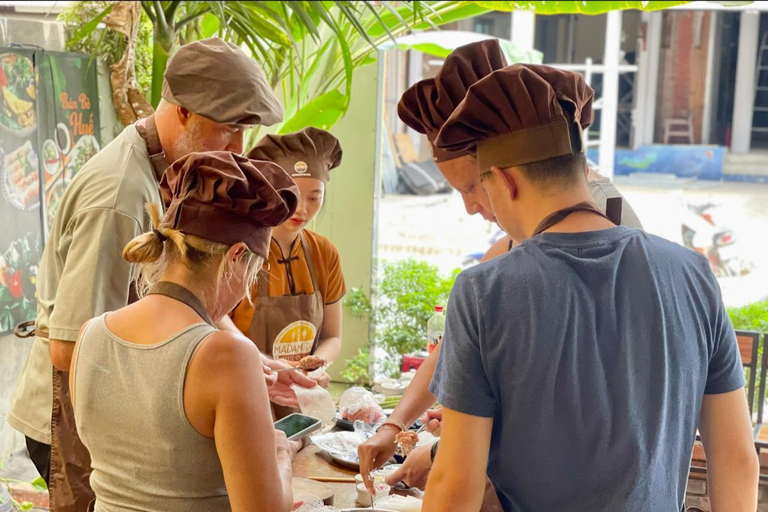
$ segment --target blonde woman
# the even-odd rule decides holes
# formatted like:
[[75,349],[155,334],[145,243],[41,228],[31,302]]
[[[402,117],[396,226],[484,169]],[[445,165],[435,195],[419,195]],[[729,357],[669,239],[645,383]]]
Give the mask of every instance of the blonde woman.
[[138,302],[90,321],[82,328],[76,348],[70,381],[77,428],[92,457],[91,483],[96,495],[95,511],[161,510],[166,511],[287,511],[292,508],[291,459],[299,447],[273,428],[265,379],[256,347],[246,337],[214,328],[211,320],[229,312],[251,291],[268,250],[272,227],[291,217],[297,205],[297,189],[289,176],[278,165],[252,161],[228,152],[192,153],[167,169],[161,187],[170,205],[161,221],[155,205],[148,208],[155,229],[131,241],[122,254],[126,260],[139,265],[139,288],[143,296]]

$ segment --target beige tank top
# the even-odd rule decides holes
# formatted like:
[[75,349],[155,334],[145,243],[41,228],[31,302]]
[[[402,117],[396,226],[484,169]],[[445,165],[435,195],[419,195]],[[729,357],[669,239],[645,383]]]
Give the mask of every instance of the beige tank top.
[[213,440],[202,436],[191,426],[184,411],[183,396],[185,377],[190,360],[201,342],[216,330],[207,324],[193,324],[165,341],[151,345],[140,345],[119,338],[107,329],[104,315],[93,320],[82,336],[74,364],[74,414],[79,435],[90,452],[93,470],[90,481],[96,496],[96,512],[150,511],[182,512],[215,512],[231,510],[219,458]]

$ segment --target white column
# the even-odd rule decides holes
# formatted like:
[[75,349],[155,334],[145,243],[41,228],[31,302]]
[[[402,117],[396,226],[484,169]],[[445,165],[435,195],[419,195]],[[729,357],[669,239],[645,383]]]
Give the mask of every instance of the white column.
[[616,130],[618,99],[619,74],[622,22],[622,11],[610,11],[607,16],[604,58],[603,90],[602,94],[603,106],[601,116],[599,156],[599,172],[608,178],[613,178],[616,137]]
[[[408,87],[423,79],[423,64],[424,54],[418,51],[413,50],[409,50],[408,55],[408,80],[405,87]],[[404,91],[398,90],[395,96],[395,100],[390,105],[386,105],[391,116],[390,125],[392,127],[401,122],[397,114],[397,105]],[[417,155],[420,155],[422,139],[424,139],[423,135],[408,127],[407,132],[411,139]],[[396,53],[401,54],[400,50],[395,49],[389,53]],[[392,80],[399,75],[399,68],[396,75],[392,75]]]
[[707,54],[705,91],[702,121],[702,129],[701,144],[710,144],[710,137],[712,117],[712,102],[715,60],[715,51],[718,11],[710,11],[709,16],[708,50]]
[[530,11],[513,11],[511,14],[511,21],[512,25],[511,32],[511,41],[524,50],[530,50],[534,49],[535,26],[535,13]]
[[659,66],[660,46],[662,37],[661,32],[663,21],[661,12],[644,12],[641,17],[646,29],[645,40],[645,48],[639,52],[638,65],[638,70],[636,74],[636,101],[632,116],[634,128],[632,136],[632,145],[634,149],[646,144],[652,144],[654,137]]
[[760,16],[758,11],[746,10],[741,13],[740,21],[738,50],[734,96],[734,103],[732,123],[731,152],[736,153],[749,153],[751,145],[751,134],[755,89],[757,52],[758,48]]

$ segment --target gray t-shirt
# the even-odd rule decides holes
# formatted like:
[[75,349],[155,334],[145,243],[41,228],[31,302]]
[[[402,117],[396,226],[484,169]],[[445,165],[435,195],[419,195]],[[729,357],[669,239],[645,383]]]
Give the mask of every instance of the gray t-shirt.
[[682,511],[693,443],[703,395],[729,392],[745,385],[737,342],[716,281],[705,258],[678,245],[635,229],[616,227],[607,230],[581,233],[543,233],[496,259],[463,272],[456,281],[449,304],[444,342],[431,389],[442,405],[462,413],[494,419],[488,471],[505,511],[568,512],[676,511]]

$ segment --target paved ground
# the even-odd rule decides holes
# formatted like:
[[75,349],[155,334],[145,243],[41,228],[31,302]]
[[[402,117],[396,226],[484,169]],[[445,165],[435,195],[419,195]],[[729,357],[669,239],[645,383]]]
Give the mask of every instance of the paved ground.
[[[681,199],[695,204],[711,202],[719,206],[712,211],[715,221],[736,231],[737,241],[733,248],[736,255],[756,265],[754,270],[749,276],[720,279],[726,304],[735,306],[755,301],[768,296],[768,184],[695,181],[673,179],[632,177],[616,179],[616,184],[637,212],[647,231],[681,244]],[[445,272],[461,266],[466,255],[485,250],[497,228],[478,216],[470,217],[466,214],[460,196],[455,194],[425,197],[415,196],[386,196],[380,208],[379,241],[379,257],[385,261],[411,257],[420,258],[437,265]]]

